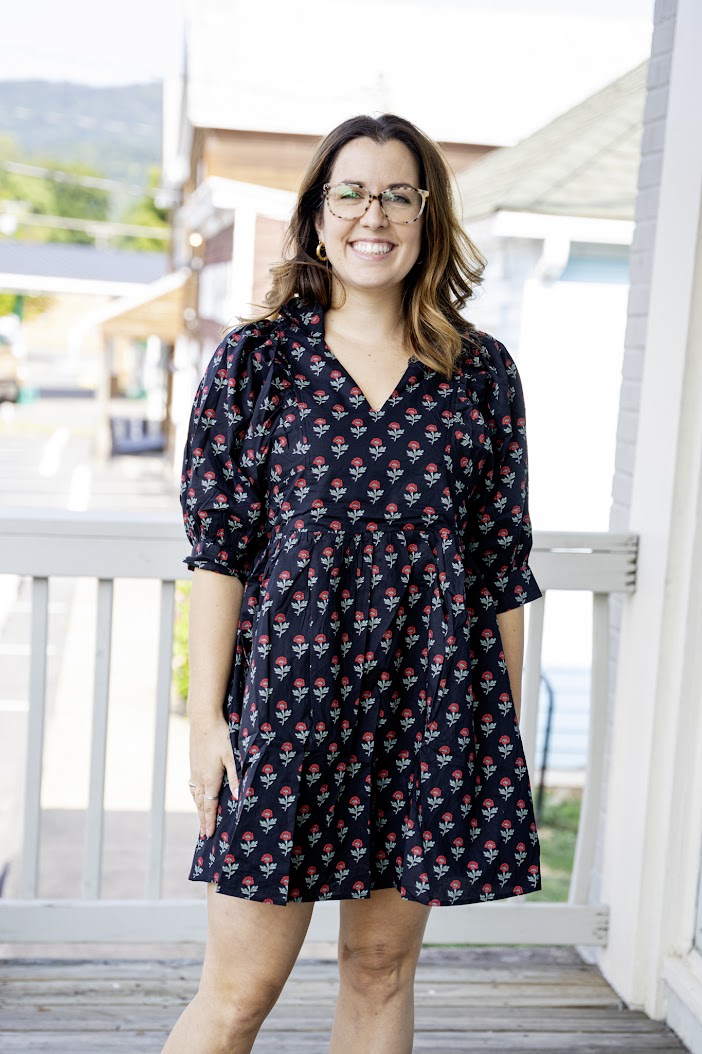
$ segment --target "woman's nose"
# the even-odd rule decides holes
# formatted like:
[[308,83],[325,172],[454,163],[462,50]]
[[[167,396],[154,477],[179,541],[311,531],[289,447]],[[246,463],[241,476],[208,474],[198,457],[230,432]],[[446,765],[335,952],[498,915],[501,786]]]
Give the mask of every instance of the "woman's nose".
[[376,197],[371,200],[370,205],[363,218],[371,226],[385,225],[387,222],[387,218],[381,207],[379,199]]

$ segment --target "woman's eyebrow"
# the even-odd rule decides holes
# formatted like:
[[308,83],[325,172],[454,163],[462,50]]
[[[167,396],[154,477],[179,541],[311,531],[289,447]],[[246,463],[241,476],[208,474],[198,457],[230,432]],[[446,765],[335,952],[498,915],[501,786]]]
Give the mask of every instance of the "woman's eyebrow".
[[[394,189],[396,188],[413,186],[412,182],[406,181],[393,183],[387,185],[384,189]],[[361,181],[346,179],[340,179],[338,182],[349,184],[362,187],[366,185]]]

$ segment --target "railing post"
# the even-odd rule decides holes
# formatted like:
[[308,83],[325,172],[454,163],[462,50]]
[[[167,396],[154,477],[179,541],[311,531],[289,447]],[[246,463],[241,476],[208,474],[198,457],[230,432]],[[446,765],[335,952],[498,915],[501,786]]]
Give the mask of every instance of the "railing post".
[[569,893],[569,903],[584,904],[588,901],[601,807],[603,789],[609,670],[609,594],[597,591],[593,596],[593,625],[590,704],[587,759]]
[[541,676],[541,658],[546,597],[548,592],[544,588],[543,596],[530,604],[527,639],[525,650],[525,667],[523,681],[522,701],[519,725],[527,768],[530,775],[530,781],[533,789],[536,770],[536,760],[535,751],[539,696]]
[[42,765],[45,718],[49,584],[47,576],[32,577],[30,664],[29,706],[25,777],[25,790],[22,857],[23,892],[27,898],[36,898],[38,891]]
[[[145,894],[146,899],[158,899],[162,894],[163,855],[165,826],[165,801],[172,670],[173,627],[175,608],[175,581],[161,581],[161,594],[157,690],[156,699],[154,758],[153,762],[151,807],[150,811]],[[184,780],[187,774],[183,773]]]
[[101,884],[104,817],[104,792],[112,629],[113,579],[99,578],[98,585],[97,620],[95,646],[96,655],[91,740],[91,759],[88,809],[86,814],[83,895],[87,900],[99,897]]

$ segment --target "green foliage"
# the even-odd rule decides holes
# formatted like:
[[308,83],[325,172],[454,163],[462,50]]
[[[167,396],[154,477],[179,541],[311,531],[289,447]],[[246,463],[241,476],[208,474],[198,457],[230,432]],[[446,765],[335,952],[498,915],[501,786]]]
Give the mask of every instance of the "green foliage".
[[[34,215],[46,215],[95,220],[105,220],[109,218],[110,194],[105,190],[38,176],[21,174],[5,170],[0,164],[0,199],[21,203],[24,211]],[[78,231],[38,227],[33,225],[22,227],[20,211],[18,233],[22,240],[48,242],[66,242],[92,244],[94,240],[89,234]],[[32,158],[32,164],[49,169],[56,169],[79,176],[102,176],[101,172],[85,164],[58,162],[49,157]],[[0,161],[18,159],[17,146],[9,136],[1,136],[0,141]]]
[[188,620],[191,585],[189,581],[176,581],[173,663],[173,687],[181,701],[184,709],[187,698],[189,678],[188,643]]
[[[169,225],[167,210],[157,207],[153,195],[147,194],[133,202],[119,217],[120,221],[126,223],[167,229]],[[129,248],[136,250],[153,251],[163,252],[166,244],[163,239],[153,239],[146,237],[138,237],[124,236],[113,239],[114,244],[118,247]],[[160,184],[161,173],[158,166],[151,166],[149,173],[148,188],[154,192]]]
[[[16,202],[20,203],[25,202],[30,206],[30,211],[49,213],[53,205],[53,193],[50,183],[46,180],[40,180],[6,171],[0,166],[0,200]],[[4,134],[0,136],[0,162],[8,160],[18,160],[18,149],[17,144],[11,136]]]
[[[108,191],[102,189],[83,186],[68,182],[55,181],[51,184],[53,188],[53,215],[90,220],[106,221],[109,217],[110,205],[110,196]],[[90,234],[78,231],[64,230],[52,230],[48,241],[54,241],[93,244],[94,238]],[[83,164],[76,163],[68,165],[64,162],[60,167],[62,171],[79,175],[102,176],[102,172]],[[58,167],[54,161],[48,159],[38,162],[46,168]]]
[[[5,171],[0,163],[0,200],[17,203],[16,211],[24,210],[36,215],[50,215],[100,220],[111,219],[134,204],[134,198],[128,194],[127,185],[142,185],[151,177],[161,153],[162,127],[162,86],[161,82],[100,87],[64,82],[30,80],[0,82],[0,109],[2,113],[4,134],[0,134],[0,160],[18,161],[81,175],[101,175],[125,184],[125,192],[103,190]],[[0,236],[32,242],[68,242],[94,244],[94,237],[84,232],[30,225],[18,226],[16,234]],[[150,202],[142,209],[136,205],[132,221],[160,227],[166,222]],[[128,248],[165,250],[165,241],[147,238],[120,240]]]
[[43,294],[21,294],[0,292],[0,316],[14,313],[19,315],[26,322],[31,321],[46,312],[53,304],[55,297]]
[[541,852],[542,889],[529,895],[529,902],[544,901],[567,901],[575,848],[582,796],[580,789],[545,788],[542,814],[537,820]]
[[[87,232],[28,224],[22,225],[22,214],[55,216],[85,220],[106,221],[111,220],[168,230],[169,220],[167,211],[156,206],[153,194],[147,193],[136,199],[129,191],[129,184],[122,190],[109,191],[72,182],[70,177],[91,176],[101,178],[104,174],[100,169],[80,161],[69,162],[44,155],[21,159],[28,164],[57,172],[66,173],[68,178],[23,174],[3,169],[2,161],[18,161],[21,155],[17,142],[9,135],[0,135],[0,200],[13,203],[12,211],[17,214],[18,224],[16,233],[4,236],[25,241],[94,244],[94,236]],[[136,250],[163,252],[167,243],[161,238],[124,236],[113,236],[109,242],[115,247]],[[148,169],[148,189],[154,191],[159,187],[161,174],[159,166],[151,164]]]

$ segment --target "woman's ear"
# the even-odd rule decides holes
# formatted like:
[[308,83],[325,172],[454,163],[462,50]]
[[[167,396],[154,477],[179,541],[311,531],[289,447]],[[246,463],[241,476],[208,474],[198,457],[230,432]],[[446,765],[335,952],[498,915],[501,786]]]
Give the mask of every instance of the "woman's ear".
[[313,223],[318,240],[323,240],[323,229],[322,214],[320,210],[313,215]]

